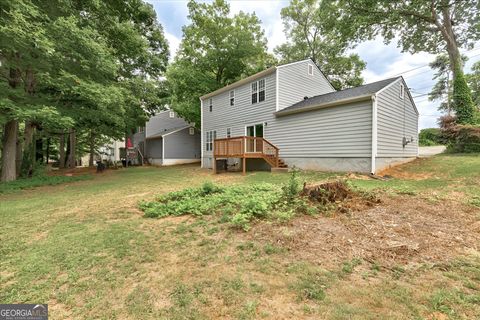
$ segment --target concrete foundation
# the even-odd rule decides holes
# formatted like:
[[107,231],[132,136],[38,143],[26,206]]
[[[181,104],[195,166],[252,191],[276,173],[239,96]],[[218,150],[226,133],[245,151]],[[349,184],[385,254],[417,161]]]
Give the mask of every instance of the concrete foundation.
[[322,171],[339,172],[353,172],[370,173],[371,169],[371,158],[282,158],[289,167],[291,168],[295,167],[304,170]]
[[166,166],[173,165],[186,164],[195,163],[199,163],[200,161],[200,159],[164,159],[162,163],[162,165]]

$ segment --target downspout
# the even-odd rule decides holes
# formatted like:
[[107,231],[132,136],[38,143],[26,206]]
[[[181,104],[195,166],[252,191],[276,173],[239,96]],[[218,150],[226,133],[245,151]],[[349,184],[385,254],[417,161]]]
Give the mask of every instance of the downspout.
[[200,97],[201,109],[201,126],[200,130],[201,138],[201,168],[204,168],[204,143],[203,138],[204,140],[203,127],[204,129],[203,122],[203,101]]
[[376,170],[376,166],[377,146],[377,98],[376,94],[372,94],[372,133],[371,154],[371,174],[375,174]]
[[162,164],[160,165],[164,166],[165,164],[164,160],[165,146],[165,136],[162,136]]

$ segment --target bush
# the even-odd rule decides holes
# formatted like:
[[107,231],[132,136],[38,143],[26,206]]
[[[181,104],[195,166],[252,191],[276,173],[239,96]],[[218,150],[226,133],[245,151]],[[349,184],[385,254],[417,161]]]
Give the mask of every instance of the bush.
[[440,145],[442,144],[442,140],[441,131],[439,128],[428,128],[426,129],[422,129],[419,134],[419,142],[420,146],[429,146]]
[[455,127],[455,139],[452,143],[448,145],[448,151],[455,153],[476,153],[480,152],[480,127],[472,126],[459,126],[461,125]]

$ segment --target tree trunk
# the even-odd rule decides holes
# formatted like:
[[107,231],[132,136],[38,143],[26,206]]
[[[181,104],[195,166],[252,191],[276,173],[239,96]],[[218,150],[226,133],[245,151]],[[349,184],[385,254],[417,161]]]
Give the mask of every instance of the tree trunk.
[[23,152],[21,139],[18,138],[18,134],[17,136],[16,151],[16,177],[18,178],[20,175],[22,170]]
[[70,150],[68,158],[68,168],[75,168],[76,166],[76,141],[76,137],[74,129],[70,129],[69,138],[69,142]]
[[17,146],[18,124],[18,120],[10,120],[5,124],[4,131],[3,147],[1,175],[0,181],[4,182],[16,180],[16,150]]
[[89,146],[90,150],[88,151],[90,152],[89,157],[89,167],[93,167],[94,166],[95,148],[95,138],[93,130],[90,133],[90,137]]
[[50,152],[51,138],[49,137],[47,138],[46,155],[46,162],[47,166],[49,164]]
[[32,122],[26,120],[25,124],[24,135],[24,139],[22,161],[22,171],[29,174],[32,172],[34,164],[34,155],[33,144],[32,144],[35,128]]
[[63,132],[60,134],[59,141],[59,168],[65,168],[65,135]]

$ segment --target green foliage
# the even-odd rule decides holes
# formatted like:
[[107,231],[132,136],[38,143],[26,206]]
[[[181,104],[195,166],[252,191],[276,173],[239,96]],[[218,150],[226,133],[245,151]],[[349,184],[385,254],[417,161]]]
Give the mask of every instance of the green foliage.
[[462,70],[458,68],[455,74],[455,78],[453,80],[454,91],[453,96],[453,103],[452,107],[455,112],[457,119],[458,124],[476,124],[478,117],[479,110],[475,106],[472,100],[472,96],[470,88],[469,88]]
[[441,145],[442,143],[441,130],[438,128],[425,128],[427,129],[422,129],[419,134],[419,145],[422,146],[428,146]]
[[288,181],[282,188],[283,193],[283,197],[288,201],[292,201],[297,197],[301,187],[300,182],[298,177],[299,171],[295,168],[293,168],[290,174],[289,180]]
[[452,128],[450,133],[451,137],[450,143],[447,147],[447,151],[451,153],[480,153],[480,126],[469,126],[471,125],[463,126],[458,125]]
[[338,90],[361,85],[363,81],[361,74],[366,65],[357,54],[348,53],[349,44],[337,35],[329,31],[329,27],[325,23],[326,19],[325,14],[332,14],[327,8],[328,4],[326,2],[318,0],[291,0],[289,6],[282,9],[281,14],[288,42],[281,45],[275,48],[275,53],[279,55],[282,63],[286,63],[311,58],[326,75],[334,87]]
[[221,219],[228,222],[233,226],[245,230],[249,230],[251,221],[255,219],[273,219],[283,221],[291,219],[297,212],[302,213],[306,212],[307,205],[303,199],[295,199],[298,195],[298,185],[296,173],[293,173],[289,183],[282,187],[274,184],[265,183],[250,185],[223,187],[207,182],[197,188],[190,188],[158,196],[156,201],[146,202],[140,202],[139,207],[144,212],[146,217],[157,217],[176,216],[188,214],[199,215],[206,215],[220,213],[227,215]]
[[70,182],[86,180],[91,178],[91,176],[87,175],[74,176],[70,177],[66,176],[48,176],[44,174],[38,174],[30,178],[25,178],[19,179],[15,181],[9,182],[4,182],[0,183],[0,194],[10,193],[25,189],[30,189],[42,186],[52,185],[56,185]]
[[168,87],[171,95],[170,105],[184,118],[199,125],[200,119],[199,97],[240,79],[255,73],[274,63],[273,57],[267,53],[266,45],[267,41],[261,28],[261,22],[255,14],[247,14],[243,12],[230,16],[230,6],[225,0],[216,0],[211,3],[201,3],[194,1],[188,2],[189,16],[191,24],[183,27],[183,37],[181,45],[174,62],[168,69],[167,74]]

